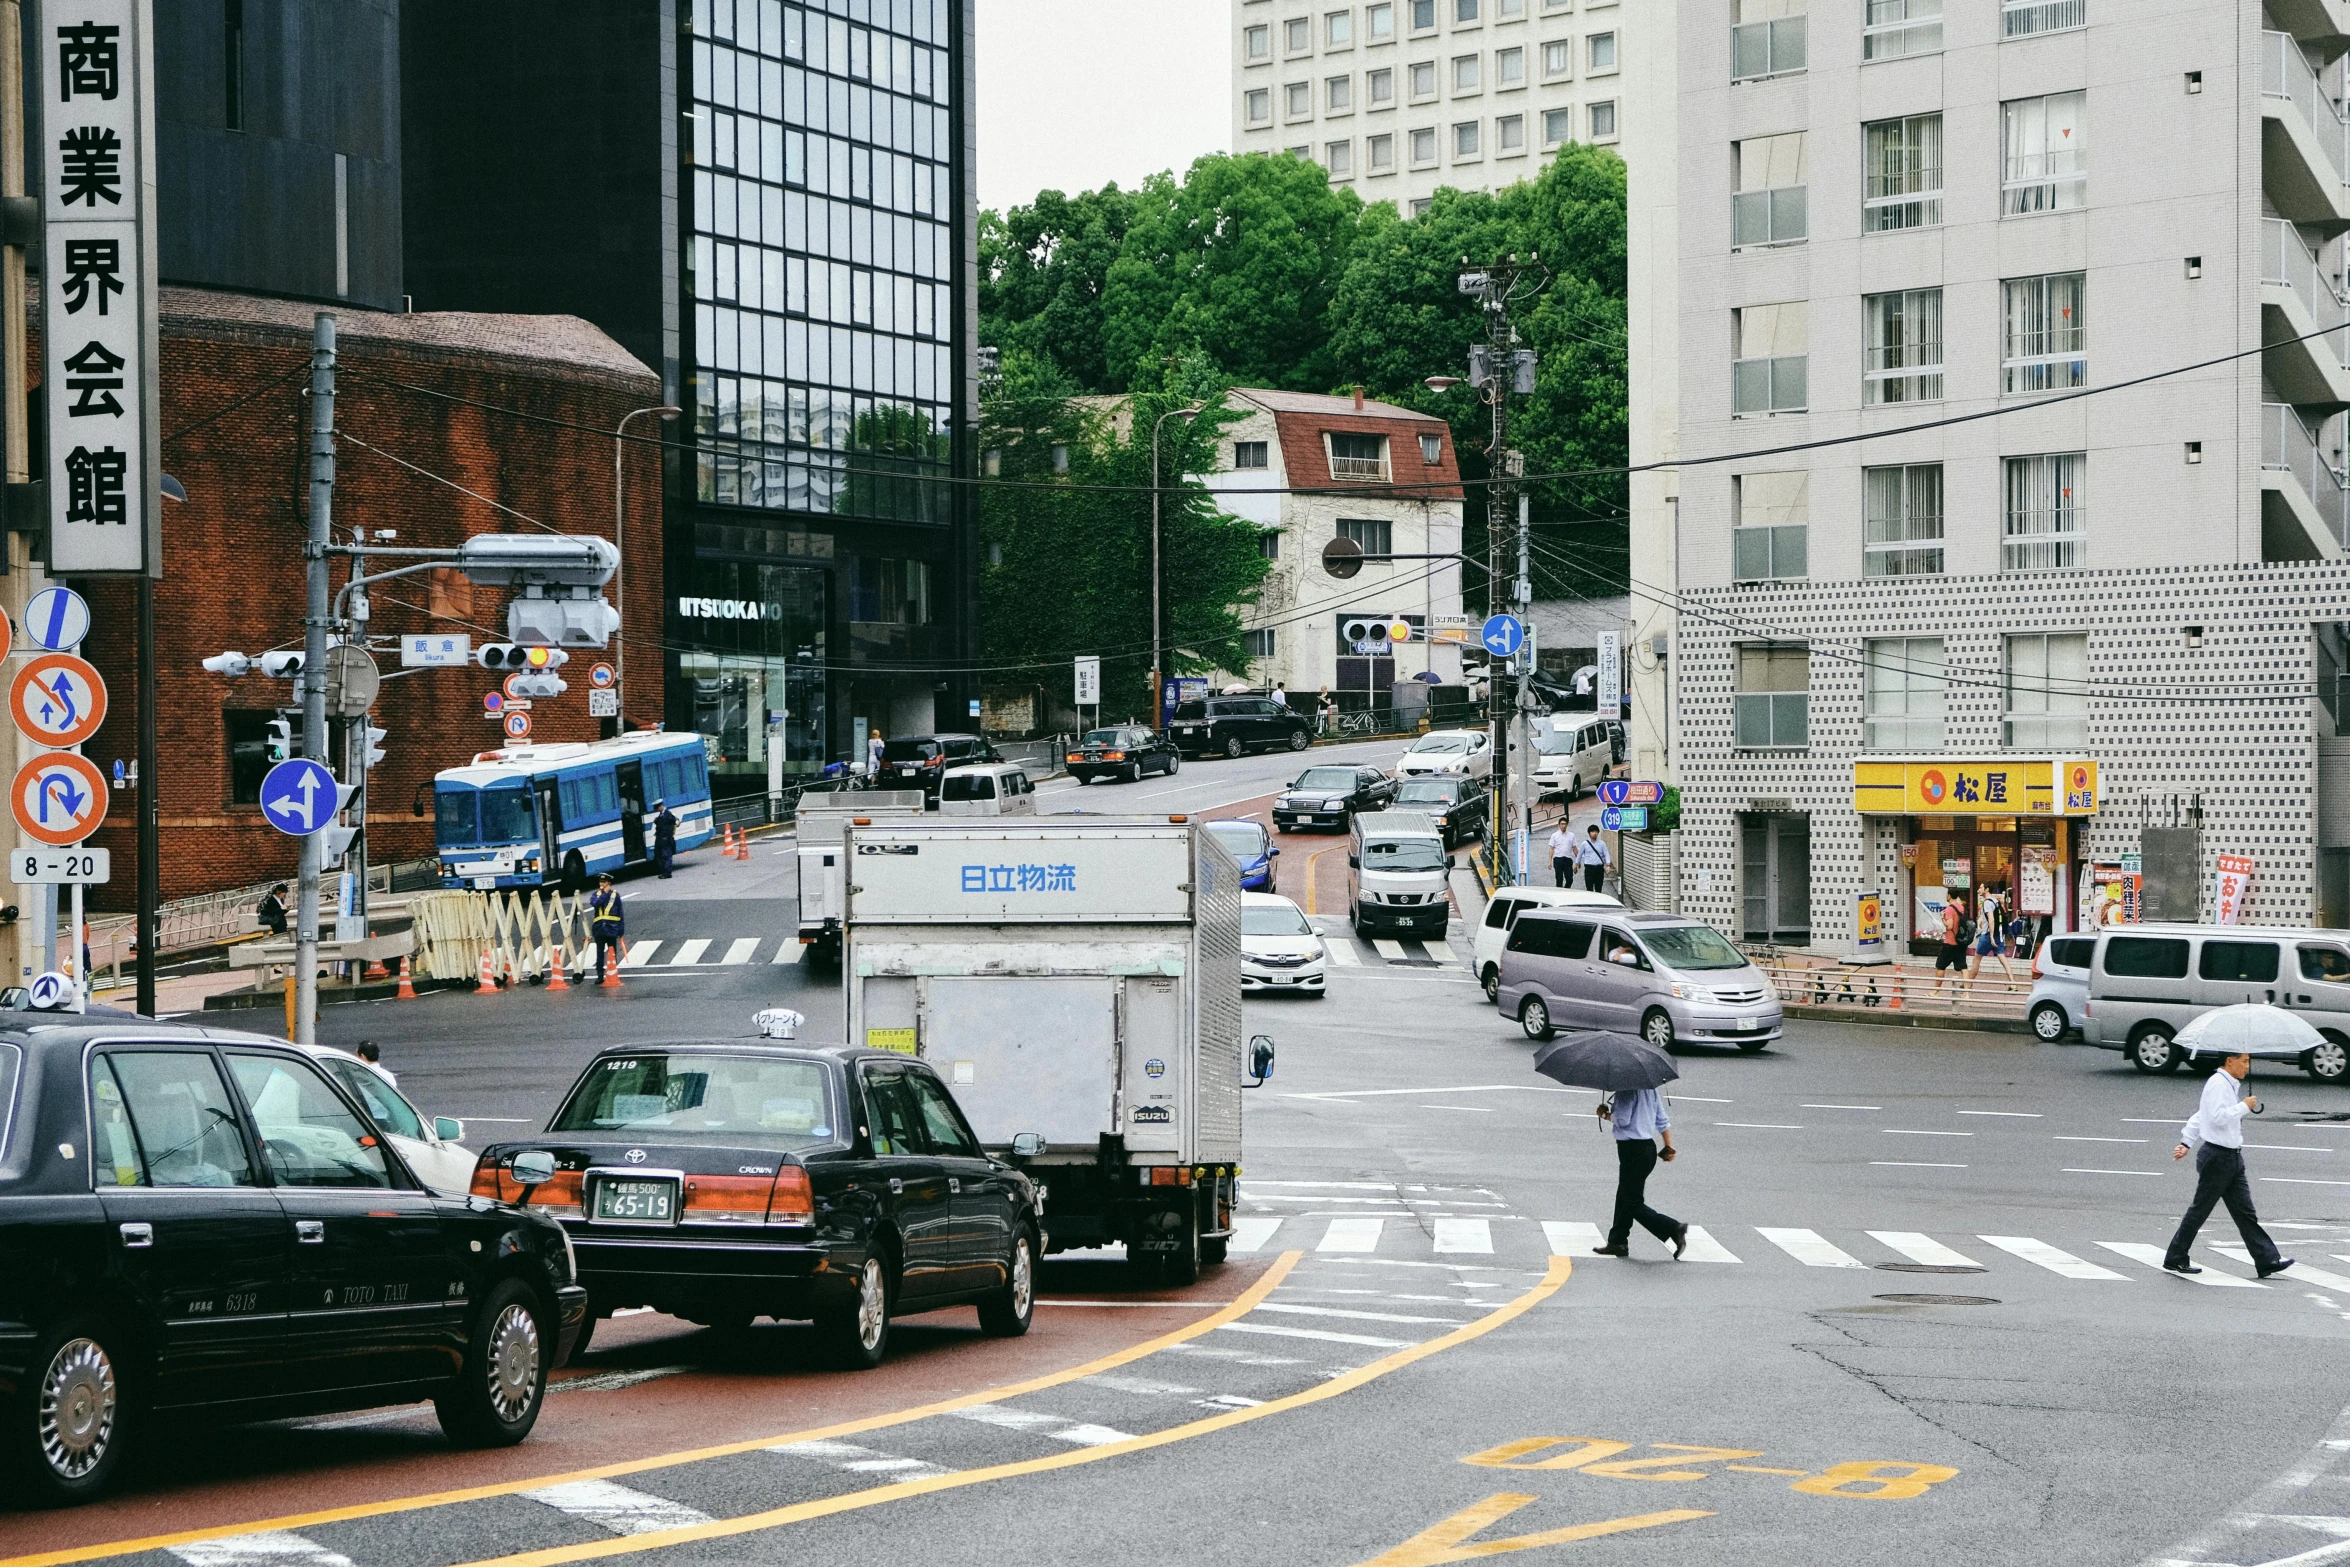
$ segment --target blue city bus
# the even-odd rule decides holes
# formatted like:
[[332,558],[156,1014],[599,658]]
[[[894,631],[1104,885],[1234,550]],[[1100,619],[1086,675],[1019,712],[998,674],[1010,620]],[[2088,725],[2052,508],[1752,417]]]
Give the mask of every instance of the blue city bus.
[[479,754],[471,764],[442,771],[434,780],[435,834],[443,887],[502,888],[559,885],[577,891],[599,874],[650,860],[653,845],[652,804],[661,800],[678,819],[676,845],[681,852],[707,842],[715,831],[705,750],[699,734],[639,732],[588,744],[522,745]]

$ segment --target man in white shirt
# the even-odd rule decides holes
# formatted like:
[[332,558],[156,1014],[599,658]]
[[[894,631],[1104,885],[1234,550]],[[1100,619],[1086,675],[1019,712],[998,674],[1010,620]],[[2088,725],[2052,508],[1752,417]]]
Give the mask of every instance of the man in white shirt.
[[1607,868],[1611,862],[1611,856],[1596,824],[1587,829],[1587,837],[1575,843],[1575,859],[1582,869],[1585,890],[1596,893],[1602,891]]
[[2261,1108],[2257,1096],[2241,1095],[2241,1084],[2250,1067],[2249,1054],[2229,1055],[2204,1086],[2198,1110],[2185,1124],[2173,1160],[2196,1154],[2198,1180],[2195,1196],[2170,1242],[2162,1265],[2167,1271],[2196,1274],[2203,1270],[2189,1260],[2189,1248],[2215,1205],[2224,1202],[2254,1262],[2258,1276],[2264,1279],[2291,1267],[2294,1259],[2282,1257],[2257,1219],[2243,1159],[2242,1119]]
[[1554,884],[1563,889],[1571,885],[1576,857],[1578,852],[1576,842],[1563,816],[1547,843],[1554,870]]

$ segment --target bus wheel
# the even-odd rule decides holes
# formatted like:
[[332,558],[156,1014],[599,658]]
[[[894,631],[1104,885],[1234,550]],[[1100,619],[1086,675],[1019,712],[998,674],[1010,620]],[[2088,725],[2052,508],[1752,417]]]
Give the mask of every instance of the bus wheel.
[[575,850],[565,858],[561,875],[561,891],[575,896],[583,891],[587,883],[587,877],[583,856]]

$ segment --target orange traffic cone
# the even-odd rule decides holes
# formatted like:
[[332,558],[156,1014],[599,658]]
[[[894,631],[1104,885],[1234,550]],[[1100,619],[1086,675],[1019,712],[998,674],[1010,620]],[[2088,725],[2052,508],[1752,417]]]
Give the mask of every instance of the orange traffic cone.
[[410,959],[404,955],[400,963],[398,988],[395,999],[416,999],[416,993],[413,987]]
[[362,975],[365,982],[379,982],[391,978],[390,971],[380,957],[371,961]]
[[614,944],[610,962],[605,971],[605,976],[600,983],[601,988],[621,988],[622,983],[619,976],[619,964],[625,958],[626,950],[625,940]]
[[748,842],[747,831],[738,831],[735,840],[735,858],[748,862],[751,858],[751,853]]
[[570,988],[566,975],[567,960],[563,947],[559,943],[554,947],[545,987],[549,992],[566,991]]
[[731,859],[735,857],[735,834],[732,824],[727,824],[722,828],[721,849],[722,857]]
[[486,948],[480,955],[478,971],[477,995],[488,994],[496,994],[498,990],[492,955]]

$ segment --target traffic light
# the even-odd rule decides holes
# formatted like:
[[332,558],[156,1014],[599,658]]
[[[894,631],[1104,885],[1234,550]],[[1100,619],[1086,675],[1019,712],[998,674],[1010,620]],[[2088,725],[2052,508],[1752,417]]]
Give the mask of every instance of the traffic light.
[[526,649],[526,661],[533,670],[550,670],[568,664],[569,654],[561,649],[547,646],[534,646]]
[[339,866],[357,833],[354,827],[338,825],[329,825],[322,829],[320,841],[322,868],[332,868]]
[[365,728],[362,752],[362,767],[371,768],[384,761],[386,753],[381,743],[386,738],[388,731],[383,728],[370,725]]
[[552,674],[532,673],[515,677],[508,682],[509,692],[513,697],[535,699],[559,697],[567,691],[567,682]]
[[291,721],[284,716],[269,721],[266,727],[267,739],[267,758],[273,763],[291,759],[294,753],[294,746]]
[[605,647],[619,628],[619,614],[607,600],[580,589],[578,597],[529,596],[512,601],[508,608],[508,636],[517,642],[546,647]]
[[298,651],[265,652],[260,658],[259,663],[263,674],[269,678],[289,680],[297,678],[302,674],[305,664],[305,654]]
[[201,661],[205,670],[232,680],[241,678],[251,671],[254,661],[241,652],[232,650]]
[[511,643],[486,643],[476,650],[476,660],[483,669],[494,672],[511,672],[523,670],[528,666],[528,655],[531,650]]

